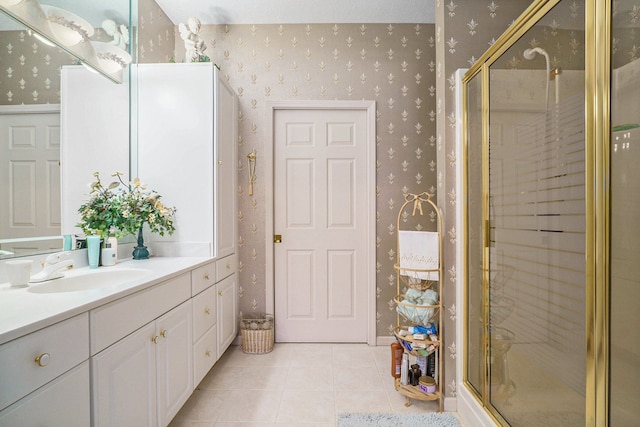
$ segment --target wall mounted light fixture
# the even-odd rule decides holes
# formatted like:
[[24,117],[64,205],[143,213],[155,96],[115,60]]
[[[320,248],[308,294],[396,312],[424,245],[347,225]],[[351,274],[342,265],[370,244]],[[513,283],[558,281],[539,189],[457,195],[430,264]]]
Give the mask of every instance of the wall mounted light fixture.
[[255,168],[256,166],[256,151],[254,150],[247,155],[249,168],[249,178],[248,193],[251,197],[253,194],[253,185],[256,180]]

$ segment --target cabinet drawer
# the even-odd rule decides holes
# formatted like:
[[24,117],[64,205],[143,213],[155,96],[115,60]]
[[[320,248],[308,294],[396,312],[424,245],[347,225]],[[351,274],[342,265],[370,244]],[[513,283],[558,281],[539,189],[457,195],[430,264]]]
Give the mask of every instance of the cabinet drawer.
[[92,356],[96,354],[122,338],[177,306],[191,297],[191,281],[190,272],[182,275],[95,309],[90,312],[91,332],[91,341],[90,348]]
[[216,262],[216,282],[218,282],[232,274],[236,271],[237,267],[237,256],[234,254],[218,260]]
[[192,287],[192,295],[194,296],[206,289],[215,283],[216,279],[216,265],[214,261],[210,263],[193,270],[191,273]]
[[198,383],[199,384],[216,362],[217,332],[217,328],[214,326],[207,331],[194,345],[194,384],[197,388]]
[[79,366],[14,404],[0,413],[0,426],[36,426],[59,427],[85,427],[90,425],[90,395],[89,362],[87,360]]
[[6,343],[0,346],[0,378],[3,385],[0,389],[0,409],[4,408],[84,361],[88,359],[89,327],[88,314],[82,314]]
[[201,337],[203,333],[216,324],[217,315],[216,304],[216,286],[213,286],[199,294],[193,298],[193,307],[194,341]]

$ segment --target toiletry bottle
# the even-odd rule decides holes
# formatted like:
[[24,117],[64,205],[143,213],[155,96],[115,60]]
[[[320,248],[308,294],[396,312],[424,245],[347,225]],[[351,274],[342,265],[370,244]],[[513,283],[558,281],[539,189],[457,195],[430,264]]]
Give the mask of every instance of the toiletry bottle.
[[116,254],[113,248],[111,247],[111,243],[106,243],[104,248],[102,250],[102,265],[105,266],[111,266],[116,264]]
[[86,238],[86,243],[88,259],[89,269],[95,269],[99,267],[100,255],[100,241],[101,239],[99,235],[87,235]]
[[401,383],[402,385],[406,385],[410,382],[408,381],[409,371],[409,361],[408,354],[404,353],[402,357],[401,376]]
[[404,352],[401,344],[397,342],[391,343],[391,375],[395,378],[401,378],[401,371],[403,354]]
[[110,232],[109,236],[105,243],[109,243],[115,254],[115,262],[113,263],[117,262],[118,256],[118,241],[114,234],[114,232],[113,227]]

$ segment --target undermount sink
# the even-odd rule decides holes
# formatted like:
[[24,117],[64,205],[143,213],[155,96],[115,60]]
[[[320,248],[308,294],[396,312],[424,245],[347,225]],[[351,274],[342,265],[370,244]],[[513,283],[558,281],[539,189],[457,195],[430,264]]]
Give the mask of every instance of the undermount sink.
[[104,269],[92,270],[75,275],[70,274],[64,277],[41,283],[30,285],[28,291],[34,293],[49,293],[78,292],[99,289],[109,287],[113,287],[141,279],[148,275],[152,271],[145,269],[116,269],[112,270]]

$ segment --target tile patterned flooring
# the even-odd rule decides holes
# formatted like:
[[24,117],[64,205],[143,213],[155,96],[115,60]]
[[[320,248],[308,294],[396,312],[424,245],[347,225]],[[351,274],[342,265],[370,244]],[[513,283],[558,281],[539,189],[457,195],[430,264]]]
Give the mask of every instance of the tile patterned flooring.
[[197,387],[192,396],[173,420],[169,427],[264,427],[268,426],[285,427],[335,427],[337,415],[344,412],[416,413],[437,411],[437,402],[412,401],[411,407],[404,407],[405,397],[395,391],[390,371],[390,350],[388,346],[369,346],[365,344],[284,344],[276,343],[271,354],[244,354],[240,346],[231,346],[210,372]]

